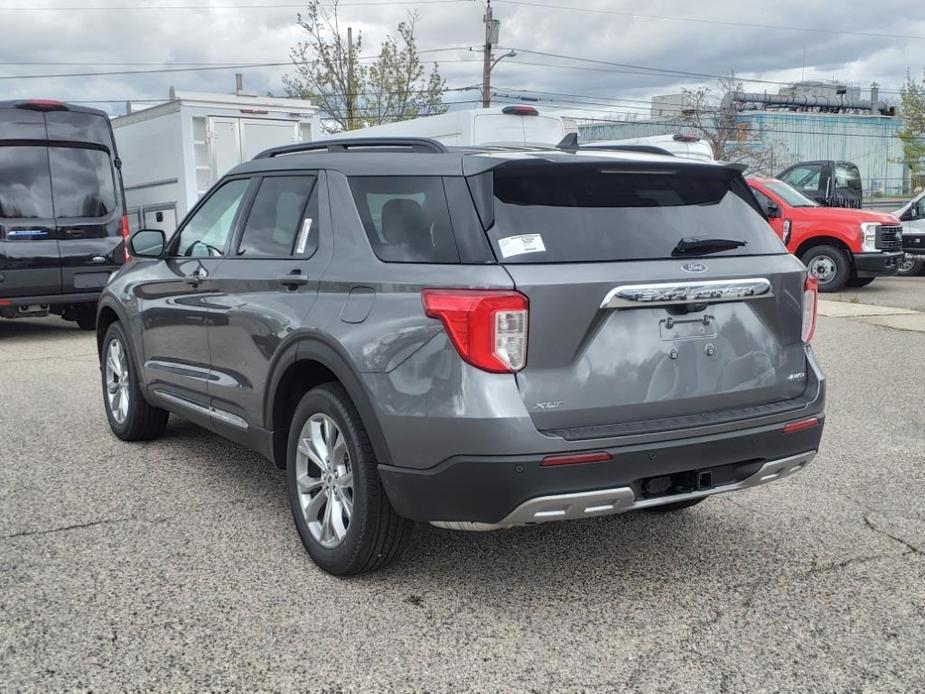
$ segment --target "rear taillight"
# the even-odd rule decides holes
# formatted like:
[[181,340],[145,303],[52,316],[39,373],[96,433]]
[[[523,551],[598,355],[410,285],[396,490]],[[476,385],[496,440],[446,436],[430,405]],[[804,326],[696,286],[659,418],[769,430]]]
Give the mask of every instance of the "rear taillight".
[[132,258],[129,251],[129,245],[128,241],[129,237],[129,221],[127,215],[123,215],[121,223],[121,232],[123,243],[124,258],[125,262],[129,262]]
[[469,363],[483,370],[494,373],[507,373],[519,371],[525,366],[527,346],[528,300],[520,292],[503,290],[427,289],[422,294],[426,316],[441,320],[452,343],[462,358]]
[[805,282],[803,294],[802,319],[802,339],[804,343],[809,344],[814,336],[816,324],[818,289],[818,283],[815,277],[808,275]]
[[783,231],[783,235],[782,240],[785,246],[789,246],[791,235],[792,225],[792,221],[788,219],[784,219],[782,227]]

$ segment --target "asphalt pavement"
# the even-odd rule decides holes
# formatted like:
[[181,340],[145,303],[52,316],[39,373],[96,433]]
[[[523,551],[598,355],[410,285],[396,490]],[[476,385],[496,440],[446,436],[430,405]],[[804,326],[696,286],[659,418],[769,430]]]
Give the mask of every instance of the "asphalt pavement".
[[[403,560],[383,572],[352,579],[335,579],[316,569],[301,547],[287,506],[284,475],[260,457],[174,417],[163,440],[142,444],[123,444],[109,433],[104,415],[93,336],[56,319],[0,322],[0,691],[85,691],[561,692],[904,692],[925,690],[925,413],[923,409],[925,335],[842,318],[820,317],[815,346],[828,379],[828,417],[820,455],[803,473],[765,487],[713,499],[687,511],[662,515],[642,513],[484,534],[463,534],[420,525]],[[879,280],[870,287],[903,295],[893,300],[924,304],[921,280]]]

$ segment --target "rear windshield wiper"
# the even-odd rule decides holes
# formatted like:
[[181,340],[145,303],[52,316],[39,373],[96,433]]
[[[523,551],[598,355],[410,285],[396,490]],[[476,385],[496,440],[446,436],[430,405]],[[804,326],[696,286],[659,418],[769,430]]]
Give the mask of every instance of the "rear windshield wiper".
[[674,248],[672,252],[672,256],[676,256],[691,253],[697,253],[704,254],[720,252],[746,246],[748,242],[732,239],[696,237],[685,237],[680,240]]

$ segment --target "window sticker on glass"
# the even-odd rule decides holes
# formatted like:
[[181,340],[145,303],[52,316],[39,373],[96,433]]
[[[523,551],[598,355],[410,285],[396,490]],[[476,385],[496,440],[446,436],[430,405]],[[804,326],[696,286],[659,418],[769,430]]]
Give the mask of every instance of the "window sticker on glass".
[[297,240],[296,249],[296,254],[300,255],[304,254],[311,228],[312,222],[312,218],[305,218]]
[[541,234],[526,234],[524,235],[512,236],[499,239],[499,246],[503,257],[506,258],[527,253],[545,252],[546,250]]

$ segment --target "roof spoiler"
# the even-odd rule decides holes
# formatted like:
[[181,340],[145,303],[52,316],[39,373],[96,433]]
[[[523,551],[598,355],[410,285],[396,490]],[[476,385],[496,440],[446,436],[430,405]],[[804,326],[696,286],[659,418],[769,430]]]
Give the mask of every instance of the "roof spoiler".
[[381,137],[361,138],[357,137],[322,140],[305,143],[300,143],[271,148],[256,155],[255,159],[271,158],[278,156],[302,153],[342,153],[355,150],[365,152],[373,151],[395,153],[406,152],[423,153],[445,153],[449,151],[446,146],[436,140],[425,138],[407,138],[395,137],[389,138]]
[[659,147],[648,145],[596,145],[592,143],[583,146],[578,143],[578,133],[568,133],[556,146],[557,149],[572,153],[579,151],[620,151],[675,156],[674,154],[667,150]]

